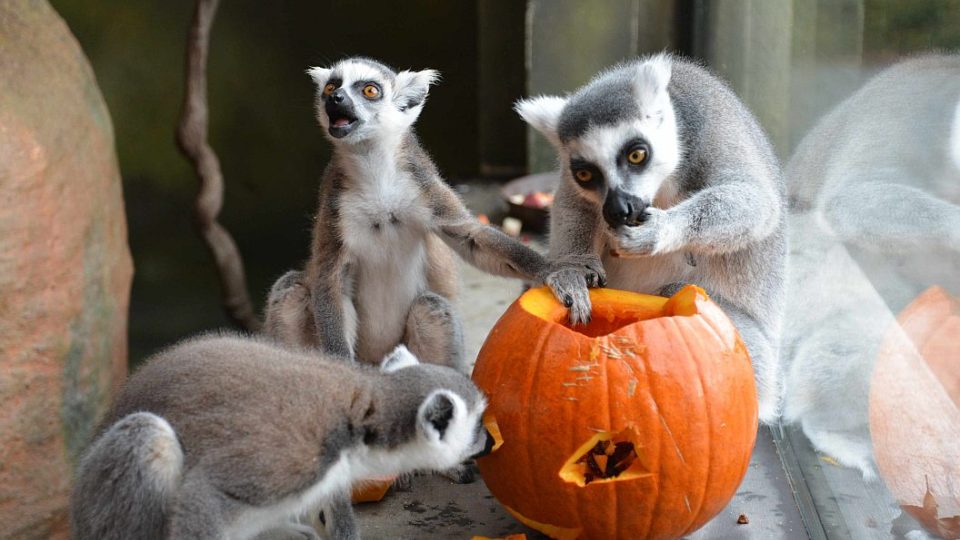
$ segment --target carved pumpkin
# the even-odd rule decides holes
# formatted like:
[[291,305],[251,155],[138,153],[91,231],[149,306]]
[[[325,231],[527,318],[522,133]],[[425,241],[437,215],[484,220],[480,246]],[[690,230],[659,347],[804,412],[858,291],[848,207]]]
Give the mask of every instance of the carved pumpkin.
[[702,526],[727,505],[746,473],[757,430],[757,403],[752,369],[747,351],[729,318],[698,287],[687,286],[670,299],[607,289],[592,289],[593,319],[589,325],[572,328],[566,323],[567,311],[546,288],[530,290],[513,304],[494,327],[480,352],[473,378],[491,399],[485,421],[490,432],[498,436],[498,448],[478,462],[484,482],[508,511],[524,524],[555,538],[677,538]]
[[882,478],[901,506],[931,532],[947,539],[960,538],[960,301],[937,286],[921,294],[898,316],[898,323],[888,334],[878,356],[871,383],[869,408],[871,433],[876,461]]

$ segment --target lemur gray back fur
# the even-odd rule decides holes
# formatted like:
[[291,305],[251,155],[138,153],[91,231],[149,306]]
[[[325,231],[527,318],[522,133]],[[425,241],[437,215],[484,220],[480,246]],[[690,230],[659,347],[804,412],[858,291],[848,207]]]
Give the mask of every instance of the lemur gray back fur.
[[650,293],[671,293],[681,283],[696,283],[706,288],[734,320],[749,347],[756,369],[762,420],[773,421],[778,413],[777,354],[784,298],[785,232],[785,191],[780,166],[766,137],[755,118],[725,84],[696,64],[663,54],[612,67],[567,97],[536,97],[517,103],[518,112],[558,148],[562,178],[551,215],[550,256],[578,253],[601,254],[611,287]]
[[309,71],[318,87],[317,116],[334,147],[334,155],[323,176],[310,259],[303,270],[288,273],[277,281],[268,298],[266,332],[286,342],[316,347],[340,357],[372,362],[402,342],[423,360],[466,370],[461,325],[451,302],[456,290],[456,264],[452,257],[453,252],[488,273],[549,283],[568,305],[582,303],[583,294],[574,298],[564,286],[574,280],[596,284],[603,276],[597,257],[553,263],[494,228],[478,223],[443,179],[411,129],[438,74],[434,70],[396,72],[378,62],[365,59],[346,59],[329,68],[314,68]]
[[[354,481],[378,475],[450,468],[483,449],[488,442],[480,421],[485,398],[466,376],[444,367],[420,364],[402,347],[386,358],[381,371],[343,363],[320,354],[291,351],[267,342],[234,336],[207,336],[184,342],[155,356],[130,378],[104,422],[104,428],[80,462],[72,503],[73,536],[79,539],[144,538],[250,538],[264,530],[280,527],[310,535],[308,529],[285,521],[321,504],[342,501]],[[357,534],[348,503],[327,519],[336,523],[333,538],[355,538]]]

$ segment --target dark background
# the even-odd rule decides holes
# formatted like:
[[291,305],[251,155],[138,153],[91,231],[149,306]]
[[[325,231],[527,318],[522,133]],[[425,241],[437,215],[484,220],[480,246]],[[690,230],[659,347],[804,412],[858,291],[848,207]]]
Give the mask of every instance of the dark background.
[[[444,78],[433,89],[416,129],[443,172],[454,182],[479,176],[481,167],[478,143],[478,6],[476,2],[425,0],[397,2],[327,2],[227,0],[222,2],[212,32],[209,68],[210,142],[220,158],[227,186],[222,221],[234,236],[245,259],[252,299],[260,306],[273,279],[308,256],[310,224],[320,175],[330,152],[313,115],[313,84],[304,71],[310,66],[327,65],[348,55],[367,55],[402,69],[438,68]],[[193,230],[192,201],[198,183],[192,170],[173,143],[182,98],[184,44],[194,5],[189,1],[94,2],[77,0],[53,0],[53,4],[77,36],[92,63],[113,118],[125,194],[135,272],[131,304],[131,358],[133,362],[176,337],[228,324],[219,307],[219,285],[210,257]],[[512,131],[514,144],[504,150],[507,173],[524,170],[523,124],[509,109],[522,90],[522,41],[500,63],[513,62],[514,88],[502,82],[511,70],[498,66],[500,100],[497,130]],[[515,40],[522,31],[522,17],[513,18]]]
[[[231,231],[245,259],[251,297],[259,309],[274,278],[305,260],[319,177],[330,153],[312,112],[313,86],[304,70],[351,55],[367,55],[404,69],[438,68],[444,79],[433,89],[416,128],[423,142],[451,183],[497,181],[554,166],[554,154],[538,136],[529,136],[510,105],[524,95],[572,90],[608,64],[643,53],[669,50],[699,58],[729,82],[763,122],[782,158],[825,110],[846,96],[873,72],[914,51],[960,47],[960,0],[795,0],[711,2],[707,0],[423,0],[349,2],[344,0],[223,0],[213,28],[209,69],[210,142],[219,155],[227,186],[221,222]],[[192,169],[177,150],[173,139],[182,97],[184,44],[194,5],[193,0],[52,0],[88,55],[113,117],[135,268],[130,321],[131,362],[187,334],[228,325],[220,306],[219,282],[211,259],[192,226],[192,203],[198,183]]]

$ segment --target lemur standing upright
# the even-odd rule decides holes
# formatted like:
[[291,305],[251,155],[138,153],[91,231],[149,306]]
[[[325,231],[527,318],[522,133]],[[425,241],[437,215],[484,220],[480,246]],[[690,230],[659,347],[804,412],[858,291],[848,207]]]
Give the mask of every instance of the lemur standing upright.
[[[755,118],[724,83],[694,63],[665,55],[656,55],[610,68],[568,97],[538,97],[517,102],[517,111],[532,126],[546,136],[557,149],[563,174],[551,214],[550,256],[601,254],[611,287],[647,293],[670,294],[682,282],[703,285],[736,324],[750,352],[756,375],[761,421],[776,421],[779,407],[778,354],[784,298],[785,242],[785,190],[780,166],[765,135]],[[572,314],[581,320],[590,312],[588,303],[582,312]]]
[[474,266],[491,273],[549,284],[561,301],[579,313],[589,301],[584,289],[603,283],[604,274],[599,258],[588,252],[549,263],[532,250],[494,228],[477,222],[439,175],[437,169],[415,137],[412,126],[422,110],[430,85],[439,78],[435,70],[397,72],[373,59],[348,58],[328,68],[313,68],[308,71],[317,86],[316,115],[334,147],[334,155],[324,174],[313,234],[311,256],[303,271],[289,271],[274,284],[268,298],[265,331],[286,342],[319,347],[329,353],[366,362],[375,361],[401,342],[425,362],[444,363],[465,371],[461,328],[451,303],[456,290],[455,264],[450,248]]
[[247,539],[276,528],[319,540],[313,528],[291,521],[323,504],[328,508],[326,530],[333,540],[356,540],[359,536],[348,497],[352,483],[374,475],[407,473],[419,469],[445,469],[490,450],[493,440],[480,422],[487,400],[466,376],[447,367],[422,364],[402,346],[385,358],[379,371],[370,366],[350,365],[317,351],[298,352],[250,338],[211,335],[188,340],[154,356],[128,380],[105,421],[102,430],[81,459],[71,501],[72,537],[77,540]]

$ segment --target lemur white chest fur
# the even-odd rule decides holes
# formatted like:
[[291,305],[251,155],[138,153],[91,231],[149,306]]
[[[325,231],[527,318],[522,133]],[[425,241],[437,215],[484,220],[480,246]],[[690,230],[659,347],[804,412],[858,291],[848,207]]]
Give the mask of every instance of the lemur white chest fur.
[[339,223],[344,247],[354,268],[352,297],[343,300],[354,304],[346,309],[348,313],[355,310],[358,330],[356,337],[355,354],[360,361],[376,362],[402,340],[407,313],[413,301],[426,289],[426,237],[429,233],[430,211],[421,198],[419,188],[409,174],[397,168],[394,152],[378,150],[362,156],[352,156],[344,160],[350,182],[341,195]]
[[676,283],[694,283],[699,282],[695,276],[696,268],[688,264],[686,255],[681,252],[640,258],[621,258],[607,255],[602,258],[604,266],[607,272],[607,287],[640,292],[647,294],[657,294],[664,286]]

